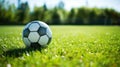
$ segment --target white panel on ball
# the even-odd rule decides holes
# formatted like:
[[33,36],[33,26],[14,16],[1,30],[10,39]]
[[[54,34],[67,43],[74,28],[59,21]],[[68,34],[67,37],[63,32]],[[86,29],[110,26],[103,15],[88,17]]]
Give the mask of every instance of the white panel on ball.
[[25,44],[25,45],[29,47],[30,45],[30,41],[28,40],[29,39],[24,37],[23,40]]
[[39,21],[40,25],[41,26],[47,28],[49,26],[47,24],[41,21]]
[[29,40],[33,43],[38,41],[40,36],[39,35],[37,32],[30,32],[29,37],[28,35]]
[[48,43],[49,37],[48,39],[47,35],[43,35],[45,36],[41,36],[39,42],[37,42],[41,45],[46,45]]
[[39,29],[40,25],[37,23],[33,23],[29,26],[29,30],[32,31],[37,31]]

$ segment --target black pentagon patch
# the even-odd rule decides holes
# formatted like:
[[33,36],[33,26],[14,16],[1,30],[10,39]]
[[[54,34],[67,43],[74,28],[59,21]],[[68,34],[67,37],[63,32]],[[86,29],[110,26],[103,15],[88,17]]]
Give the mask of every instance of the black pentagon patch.
[[31,43],[30,47],[33,48],[35,48],[36,49],[41,47],[42,46],[38,43]]
[[26,28],[23,32],[23,37],[28,37],[30,32],[28,28]]
[[46,34],[46,28],[42,27],[41,26],[38,30],[39,35],[42,36]]

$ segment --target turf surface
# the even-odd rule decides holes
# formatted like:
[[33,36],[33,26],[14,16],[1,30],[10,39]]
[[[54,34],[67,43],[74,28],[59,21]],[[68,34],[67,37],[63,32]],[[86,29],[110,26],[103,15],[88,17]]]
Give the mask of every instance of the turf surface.
[[23,42],[22,41],[21,33],[22,33],[23,26],[0,26],[0,67],[12,66],[13,67],[119,67],[120,65],[120,27],[118,26],[50,26],[52,30],[53,34],[53,38],[52,41],[47,48],[41,49],[33,49],[25,48],[25,46]]

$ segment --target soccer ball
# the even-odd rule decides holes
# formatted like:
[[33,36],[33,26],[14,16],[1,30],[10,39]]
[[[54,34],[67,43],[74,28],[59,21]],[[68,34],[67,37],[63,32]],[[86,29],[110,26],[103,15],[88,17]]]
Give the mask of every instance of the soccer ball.
[[41,21],[33,21],[29,23],[28,23],[23,30],[22,37],[23,41],[27,47],[38,48],[42,47],[46,47],[51,41],[52,37],[52,33],[48,25],[45,23]]

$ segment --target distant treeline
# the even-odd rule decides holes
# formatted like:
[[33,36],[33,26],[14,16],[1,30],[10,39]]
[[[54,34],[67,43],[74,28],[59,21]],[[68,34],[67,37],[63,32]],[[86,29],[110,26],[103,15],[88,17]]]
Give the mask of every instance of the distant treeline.
[[30,11],[30,10],[29,6],[27,2],[23,3],[20,3],[18,7],[14,7],[16,6],[14,4],[5,6],[4,2],[1,1],[0,4],[0,25],[10,25],[17,24],[15,25],[21,24],[25,24],[29,22],[29,21],[38,20],[46,22],[47,24],[58,25],[64,25],[62,24],[69,25],[120,25],[120,12],[118,12],[112,9],[106,9],[108,8],[103,9],[95,8],[90,8],[84,7],[78,8],[74,8],[69,11],[68,11],[61,7],[57,7],[49,9],[46,6],[46,4],[42,5],[44,6],[38,7],[34,7],[33,11]]

